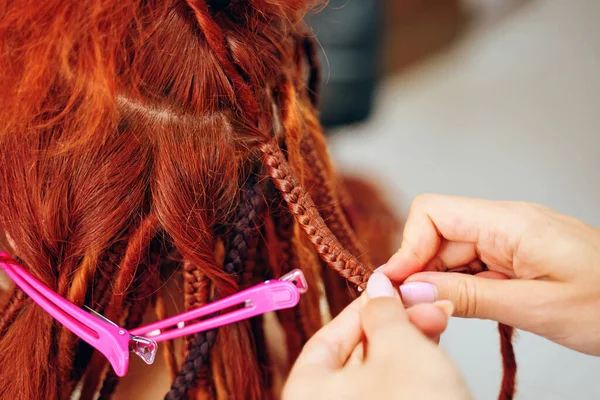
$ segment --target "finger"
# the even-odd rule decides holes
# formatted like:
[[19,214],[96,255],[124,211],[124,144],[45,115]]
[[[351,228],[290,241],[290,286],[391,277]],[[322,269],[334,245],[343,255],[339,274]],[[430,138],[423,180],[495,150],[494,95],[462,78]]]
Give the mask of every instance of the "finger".
[[488,279],[510,279],[510,277],[502,273],[495,271],[482,271],[484,272],[477,273],[475,276]]
[[477,260],[478,257],[475,244],[466,242],[453,242],[445,240],[442,240],[435,256],[425,265],[424,269],[434,271],[444,271],[465,265]]
[[423,272],[411,276],[400,288],[403,301],[406,305],[411,305],[425,301],[450,300],[454,306],[454,315],[459,317],[489,319],[522,329],[530,331],[539,331],[539,325],[551,318],[551,313],[560,308],[560,303],[564,300],[562,284],[556,282],[507,279],[492,279],[456,273]]
[[360,342],[355,348],[346,363],[346,366],[356,365],[360,365],[363,363],[365,351],[365,346],[364,342]]
[[[410,322],[433,342],[439,345],[440,336],[446,329],[449,317],[453,314],[453,307],[450,301],[445,300],[436,302],[432,304],[420,304],[406,310]],[[365,344],[362,340],[356,347],[347,361],[346,366],[353,365],[360,365],[364,362],[365,348]]]
[[390,360],[419,351],[423,342],[428,342],[427,338],[410,322],[409,316],[400,299],[394,295],[394,289],[389,279],[383,274],[376,272],[371,275],[367,284],[366,293],[368,301],[362,303],[360,314],[361,321],[368,347],[367,358],[381,361]]
[[447,326],[449,317],[453,314],[453,307],[451,302],[446,300],[430,304],[419,304],[409,308],[406,310],[408,315],[409,321],[426,336],[431,339],[439,338],[439,337],[445,330]]
[[393,280],[402,281],[410,275],[423,269],[437,254],[443,239],[453,242],[464,242],[478,244],[482,238],[497,241],[502,245],[495,249],[498,253],[492,261],[501,264],[510,263],[515,247],[515,242],[509,238],[518,237],[518,230],[522,228],[522,222],[515,216],[514,207],[509,203],[492,202],[485,200],[439,195],[421,195],[414,200],[405,226],[401,248],[390,259],[381,270]]
[[338,369],[343,367],[352,352],[358,344],[362,336],[362,331],[359,314],[360,298],[357,298],[335,318],[317,332],[312,337],[305,345],[294,366],[295,373],[302,373],[298,371],[304,371],[312,373],[321,373]]

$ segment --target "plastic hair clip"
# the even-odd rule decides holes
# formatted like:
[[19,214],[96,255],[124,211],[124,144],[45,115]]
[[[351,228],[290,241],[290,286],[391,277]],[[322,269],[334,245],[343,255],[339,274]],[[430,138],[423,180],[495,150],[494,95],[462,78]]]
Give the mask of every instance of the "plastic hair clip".
[[[190,311],[147,325],[131,330],[132,334],[150,337],[158,342],[172,339],[186,335],[213,329],[269,312],[293,307],[297,305],[301,294],[306,292],[308,287],[303,273],[299,270],[294,270],[276,280],[269,280],[227,297]],[[198,319],[234,307],[239,307],[234,310],[208,319],[191,322]]]
[[[58,295],[16,264],[11,262],[0,262],[0,267],[30,298],[69,330],[103,354],[108,359],[116,374],[120,377],[126,375],[129,364],[129,353],[133,352],[148,364],[153,364],[157,351],[157,342],[165,341],[219,327],[269,312],[297,306],[301,294],[306,292],[308,288],[304,275],[300,270],[294,270],[279,279],[267,281],[225,298],[187,312],[147,325],[129,331],[119,326],[102,315],[87,307],[87,312]],[[222,314],[204,320],[193,321],[225,310]],[[7,253],[0,253],[0,259],[11,259]],[[233,307],[233,311],[225,311]]]
[[[143,340],[132,335],[128,331],[96,313],[92,315],[57,294],[43,284],[16,264],[0,263],[0,266],[6,273],[30,298],[64,326],[103,354],[109,361],[115,372],[119,376],[124,376],[128,369],[130,348],[144,360],[148,363],[153,363],[157,348],[157,344],[144,338]],[[0,252],[0,258],[9,258],[8,254]],[[142,342],[146,350],[141,350],[138,343]]]

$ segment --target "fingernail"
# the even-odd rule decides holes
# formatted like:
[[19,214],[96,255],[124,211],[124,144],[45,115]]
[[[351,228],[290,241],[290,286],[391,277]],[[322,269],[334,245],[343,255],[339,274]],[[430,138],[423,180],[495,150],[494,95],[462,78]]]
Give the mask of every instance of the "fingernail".
[[454,307],[452,302],[448,300],[442,300],[434,302],[434,305],[442,310],[447,316],[449,318],[453,315]]
[[381,272],[381,270],[387,265],[385,264],[384,264],[380,266],[373,271],[374,272]]
[[431,303],[435,301],[437,297],[437,291],[436,287],[431,284],[423,282],[410,282],[400,286],[400,291],[403,302],[405,306],[411,306],[416,304],[425,303]]
[[369,298],[384,297],[394,297],[394,288],[390,280],[383,274],[379,272],[374,272],[369,279],[367,285],[366,291]]

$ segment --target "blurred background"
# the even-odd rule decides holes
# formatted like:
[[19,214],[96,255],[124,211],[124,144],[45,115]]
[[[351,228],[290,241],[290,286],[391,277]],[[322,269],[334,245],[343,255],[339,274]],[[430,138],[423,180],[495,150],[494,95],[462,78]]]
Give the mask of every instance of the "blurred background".
[[[323,90],[321,112],[333,155],[341,172],[359,175],[382,187],[404,217],[412,198],[423,191],[504,200],[536,201],[600,227],[600,154],[600,0],[331,0],[323,12],[307,18],[321,44]],[[519,332],[515,347],[519,369],[517,399],[600,399],[600,358],[581,355],[524,332]],[[501,365],[496,325],[488,321],[453,319],[441,345],[462,369],[477,399],[496,399],[501,376]]]

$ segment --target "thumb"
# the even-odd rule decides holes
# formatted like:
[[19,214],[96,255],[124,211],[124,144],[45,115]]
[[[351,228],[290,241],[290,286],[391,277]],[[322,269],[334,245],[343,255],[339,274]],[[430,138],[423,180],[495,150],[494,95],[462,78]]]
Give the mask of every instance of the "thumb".
[[387,360],[397,365],[398,357],[417,352],[425,346],[434,346],[410,321],[409,316],[400,299],[390,280],[383,273],[374,272],[368,281],[366,293],[360,312],[360,317],[365,336],[368,342],[368,356],[380,361]]
[[557,294],[556,283],[526,280],[508,279],[493,279],[458,273],[436,272],[422,272],[410,276],[400,288],[402,299],[407,306],[425,302],[432,302],[438,300],[450,300],[454,306],[454,316],[470,318],[490,319],[517,328],[532,331],[552,310],[553,305],[546,300],[555,297],[552,293]]

